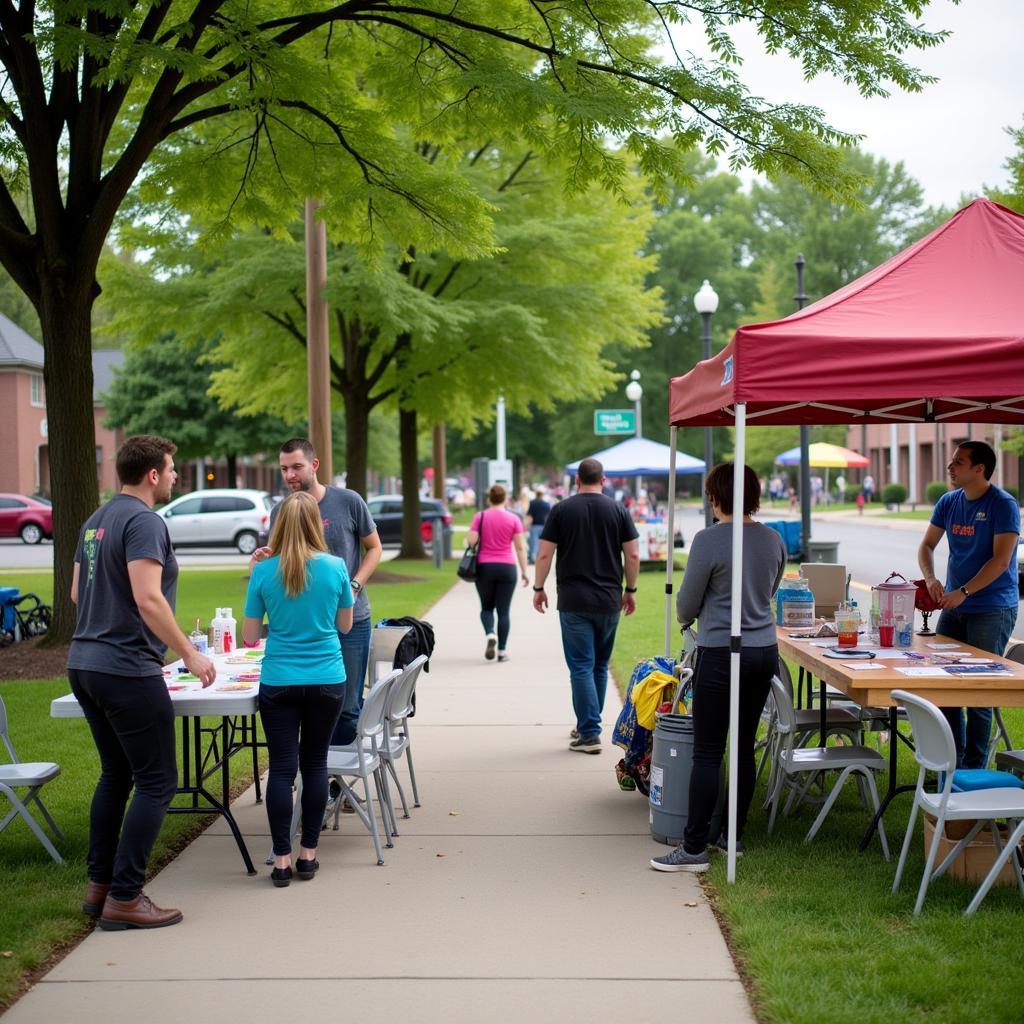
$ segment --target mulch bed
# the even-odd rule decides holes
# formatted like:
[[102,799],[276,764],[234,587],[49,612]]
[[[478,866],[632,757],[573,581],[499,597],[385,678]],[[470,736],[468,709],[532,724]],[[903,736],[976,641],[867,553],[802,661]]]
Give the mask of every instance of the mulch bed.
[[41,647],[40,643],[44,638],[29,639],[0,647],[0,680],[49,679],[66,676],[66,666],[68,655],[68,646]]

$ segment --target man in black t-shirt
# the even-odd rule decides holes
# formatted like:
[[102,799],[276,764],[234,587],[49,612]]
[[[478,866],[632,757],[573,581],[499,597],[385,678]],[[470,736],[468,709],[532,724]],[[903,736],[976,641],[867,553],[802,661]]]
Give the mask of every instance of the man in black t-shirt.
[[625,509],[601,492],[605,480],[601,463],[589,457],[580,463],[577,476],[578,493],[552,508],[541,533],[534,588],[534,608],[544,614],[548,601],[544,586],[557,548],[558,556],[556,564],[557,598],[564,653],[569,670],[576,724],[569,746],[571,750],[594,754],[601,751],[600,733],[608,670],[620,613],[633,614],[639,564],[638,533]]
[[137,436],[127,439],[117,453],[116,469],[123,490],[91,515],[83,527],[75,557],[71,593],[78,615],[67,663],[71,687],[89,725],[99,754],[102,769],[91,806],[87,868],[89,880],[82,909],[106,930],[165,927],[181,921],[181,911],[157,907],[142,891],[149,856],[177,786],[174,714],[162,669],[168,645],[182,655],[186,667],[206,688],[215,680],[215,666],[190,643],[174,619],[174,606],[178,569],[164,519],[153,512],[154,505],[168,501],[177,476],[173,466],[174,443],[158,437]]
[[534,564],[536,560],[541,534],[552,506],[545,498],[545,489],[542,485],[538,485],[535,490],[535,496],[530,502],[526,514],[525,524],[528,529],[528,560],[530,564]]

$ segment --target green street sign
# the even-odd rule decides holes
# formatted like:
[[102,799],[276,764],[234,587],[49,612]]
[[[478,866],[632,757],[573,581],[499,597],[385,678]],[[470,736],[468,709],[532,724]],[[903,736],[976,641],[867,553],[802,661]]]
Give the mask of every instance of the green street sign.
[[594,434],[599,435],[632,435],[636,433],[636,416],[634,410],[594,410]]

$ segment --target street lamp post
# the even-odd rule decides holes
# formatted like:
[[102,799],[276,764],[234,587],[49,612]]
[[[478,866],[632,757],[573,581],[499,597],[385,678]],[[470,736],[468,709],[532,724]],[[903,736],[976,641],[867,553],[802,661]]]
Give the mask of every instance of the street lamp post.
[[[639,382],[640,372],[635,369],[630,373],[631,381],[626,385],[625,393],[628,400],[634,402],[635,420],[635,436],[642,439],[642,417],[641,400],[643,396],[643,389]],[[636,497],[639,501],[639,495],[642,485],[642,477],[637,476],[636,485]]]
[[[703,343],[702,358],[706,361],[711,358],[711,318],[718,308],[719,297],[706,278],[694,298],[694,307],[701,316],[703,323]],[[713,521],[711,509],[703,489],[704,482],[713,462],[713,441],[712,428],[707,425],[704,429],[704,455],[705,469],[702,478],[702,494],[704,505],[706,526],[711,526]]]

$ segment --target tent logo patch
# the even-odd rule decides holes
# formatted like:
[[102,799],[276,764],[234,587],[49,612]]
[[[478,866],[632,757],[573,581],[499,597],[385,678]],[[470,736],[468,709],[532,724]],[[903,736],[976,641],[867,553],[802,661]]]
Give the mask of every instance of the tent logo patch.
[[733,381],[733,357],[731,356],[724,361],[724,371],[722,379],[720,383],[720,387],[724,387]]

